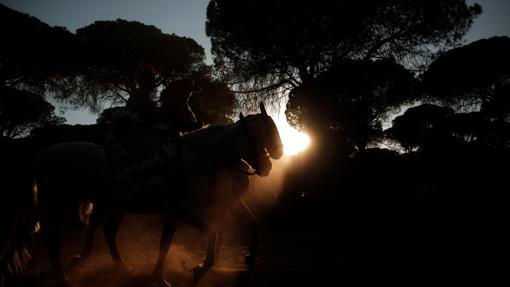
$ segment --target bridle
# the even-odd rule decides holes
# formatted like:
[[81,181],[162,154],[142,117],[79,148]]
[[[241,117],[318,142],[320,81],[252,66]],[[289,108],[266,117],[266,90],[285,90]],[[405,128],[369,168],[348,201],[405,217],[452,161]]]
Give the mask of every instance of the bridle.
[[[250,148],[254,153],[256,155],[257,155],[255,159],[258,168],[260,168],[260,164],[258,161],[258,156],[260,156],[261,151],[262,153],[266,152],[266,151],[265,147],[262,147],[262,151],[259,150],[260,146],[259,143],[259,139],[251,134],[247,123],[245,119],[241,124],[242,129],[243,133],[246,137],[248,140],[248,144]],[[265,121],[264,120],[264,125],[266,125]]]

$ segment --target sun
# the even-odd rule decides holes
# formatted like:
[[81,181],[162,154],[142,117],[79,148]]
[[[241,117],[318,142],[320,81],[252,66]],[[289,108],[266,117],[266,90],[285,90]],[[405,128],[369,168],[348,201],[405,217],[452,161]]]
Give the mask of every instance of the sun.
[[[280,136],[283,146],[284,151],[284,155],[289,156],[293,156],[302,152],[308,148],[312,144],[312,140],[308,134],[291,127],[287,120],[284,109],[280,109],[281,105],[276,105],[269,108],[270,113],[272,116],[279,132]],[[283,102],[284,107],[287,102]]]
[[282,142],[284,146],[284,154],[290,156],[295,155],[305,150],[309,146],[311,141],[309,136],[305,133],[297,130],[291,127],[286,123],[278,126],[278,128]]

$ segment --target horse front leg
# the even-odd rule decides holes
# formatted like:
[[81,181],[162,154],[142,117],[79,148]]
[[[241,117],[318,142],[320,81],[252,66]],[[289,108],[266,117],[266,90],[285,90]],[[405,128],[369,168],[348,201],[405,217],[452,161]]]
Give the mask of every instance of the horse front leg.
[[221,254],[221,248],[223,241],[225,229],[226,214],[225,216],[223,216],[218,224],[216,234],[217,234],[216,239],[215,249],[215,253],[214,260],[215,258],[214,264],[220,266],[220,268],[224,269]]
[[221,247],[223,240],[225,228],[226,213],[225,215],[221,216],[211,232],[208,233],[208,248],[202,265],[208,267],[208,268],[212,267],[216,265],[222,265],[221,258]]
[[252,227],[250,238],[249,252],[246,254],[245,259],[245,263],[250,269],[254,267],[258,254],[259,246],[258,232],[258,228],[257,224],[253,224]]
[[204,233],[209,234],[208,249],[207,253],[202,264],[198,264],[197,266],[193,268],[193,277],[195,284],[201,279],[214,263],[216,240],[216,232],[212,230],[210,225],[204,218],[200,212],[193,207],[189,206],[186,208],[181,210],[182,219],[186,222],[191,226],[196,229]]
[[215,263],[215,258],[217,254],[217,248],[218,232],[214,230],[210,230],[212,231],[208,234],[208,245],[207,252],[204,258],[204,261],[193,268],[193,276],[194,282],[198,282]]
[[171,216],[167,215],[165,222],[161,239],[159,247],[159,253],[156,265],[153,274],[154,279],[158,284],[159,286],[166,287],[171,287],[171,284],[165,280],[163,275],[165,260],[169,250],[173,237],[175,233],[177,224],[175,219]]
[[97,215],[92,215],[90,219],[89,225],[86,228],[86,233],[85,242],[83,247],[82,250],[79,255],[78,255],[80,259],[84,259],[89,258],[92,252],[94,241],[95,233],[97,229],[101,224],[101,220],[99,219]]
[[250,238],[249,251],[245,258],[245,262],[247,266],[251,269],[254,265],[257,257],[259,248],[258,231],[258,222],[255,216],[248,206],[245,200],[243,198],[241,201],[242,209],[250,222],[251,231]]

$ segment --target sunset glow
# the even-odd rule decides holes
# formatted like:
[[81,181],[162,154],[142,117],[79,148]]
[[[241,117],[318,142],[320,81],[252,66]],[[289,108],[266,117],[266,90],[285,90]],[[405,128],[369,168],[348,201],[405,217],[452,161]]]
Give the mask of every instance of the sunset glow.
[[284,124],[278,125],[278,128],[284,148],[284,154],[289,156],[295,155],[304,150],[310,145],[310,137],[305,133],[299,131],[291,127],[285,122]]

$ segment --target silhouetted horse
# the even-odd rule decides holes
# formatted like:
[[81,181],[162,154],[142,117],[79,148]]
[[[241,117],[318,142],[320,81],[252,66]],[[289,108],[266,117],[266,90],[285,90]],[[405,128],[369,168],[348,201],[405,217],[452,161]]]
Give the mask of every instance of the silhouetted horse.
[[[87,233],[87,242],[81,255],[88,256],[92,247],[93,233],[99,224],[104,223],[103,229],[114,263],[124,264],[115,242],[116,233],[126,212],[148,212],[165,214],[166,218],[160,245],[159,255],[154,271],[154,277],[162,286],[168,286],[163,277],[163,266],[178,221],[183,221],[204,232],[211,230],[211,223],[214,216],[220,216],[238,202],[249,186],[247,171],[248,165],[254,169],[256,174],[263,176],[268,175],[271,168],[270,157],[277,159],[282,156],[283,148],[277,128],[261,103],[261,113],[244,117],[241,113],[239,122],[228,125],[207,127],[183,135],[179,142],[164,142],[155,152],[153,157],[144,161],[137,174],[137,179],[129,183],[112,181],[105,159],[105,152],[101,146],[84,142],[75,142],[59,144],[49,147],[38,154],[35,161],[35,174],[41,210],[41,229],[47,237],[50,261],[60,283],[67,284],[60,258],[60,241],[61,225],[70,207],[76,206],[81,202],[94,203],[95,207],[90,219],[90,227]],[[203,264],[195,268],[195,278],[200,278],[214,262],[214,236],[211,236],[210,249]]]

